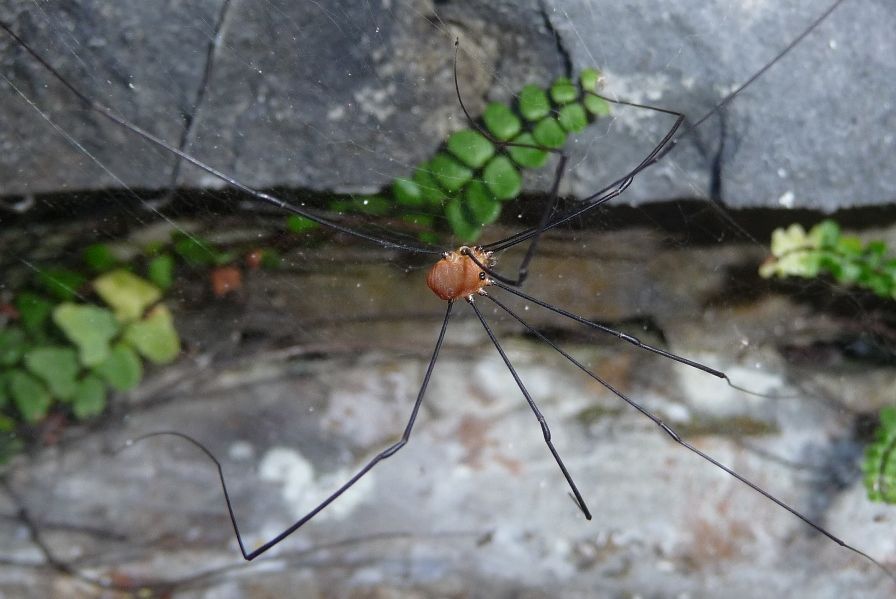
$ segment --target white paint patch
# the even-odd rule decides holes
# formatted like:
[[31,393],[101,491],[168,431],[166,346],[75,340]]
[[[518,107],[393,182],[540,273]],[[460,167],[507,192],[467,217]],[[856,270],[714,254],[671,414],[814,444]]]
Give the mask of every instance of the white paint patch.
[[685,406],[681,404],[668,401],[663,401],[660,410],[670,421],[678,423],[685,423],[691,420],[692,416],[691,411]]
[[[318,478],[310,461],[297,451],[286,447],[274,447],[267,452],[262,459],[259,468],[259,475],[262,480],[282,485],[282,498],[289,506],[295,519],[300,519],[354,474],[345,469]],[[331,518],[340,520],[351,514],[371,493],[374,487],[374,473],[370,472],[316,517],[322,519]]]
[[788,190],[778,198],[778,204],[783,207],[788,209],[793,208],[795,199],[795,195],[792,191]]
[[234,460],[246,460],[251,458],[254,454],[254,449],[252,445],[245,441],[237,441],[232,443],[228,451],[229,457]]
[[364,112],[372,115],[382,122],[389,118],[396,110],[392,102],[392,99],[396,92],[396,87],[394,83],[390,83],[383,89],[379,89],[371,87],[365,87],[354,94],[355,100]]

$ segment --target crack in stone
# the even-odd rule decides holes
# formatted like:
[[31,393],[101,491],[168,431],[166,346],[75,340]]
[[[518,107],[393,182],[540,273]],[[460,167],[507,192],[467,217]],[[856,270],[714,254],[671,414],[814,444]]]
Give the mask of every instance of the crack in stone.
[[[232,0],[224,0],[221,6],[206,53],[206,60],[199,86],[196,93],[193,112],[183,114],[185,126],[178,144],[178,149],[185,152],[193,141],[195,130],[195,125],[198,120],[210,81],[216,57],[226,30],[226,27],[232,4]],[[178,156],[173,166],[166,196],[166,200],[171,197],[180,177],[182,159]]]
[[549,16],[545,0],[539,0],[539,13],[542,18],[543,23],[548,32],[553,36],[556,48],[563,62],[564,75],[569,79],[573,79],[573,60],[560,32],[555,28]]

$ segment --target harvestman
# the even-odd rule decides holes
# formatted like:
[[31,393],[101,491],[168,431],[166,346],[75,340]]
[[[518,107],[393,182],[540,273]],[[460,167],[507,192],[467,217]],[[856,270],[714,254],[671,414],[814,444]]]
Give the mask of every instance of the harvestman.
[[[543,415],[526,388],[476,303],[479,298],[492,302],[587,375],[649,419],[674,441],[746,485],[839,545],[859,555],[874,564],[896,582],[896,575],[868,554],[845,542],[786,503],[686,441],[655,415],[611,385],[529,324],[502,302],[487,291],[490,286],[501,289],[590,328],[610,334],[643,350],[654,353],[725,380],[729,385],[734,386],[725,373],[645,343],[630,335],[588,320],[522,292],[519,288],[526,278],[540,238],[543,233],[583,214],[623,193],[639,173],[664,157],[682,137],[692,132],[711,116],[717,113],[742,91],[786,55],[834,11],[845,0],[837,0],[768,63],[727,96],[714,108],[674,138],[685,119],[682,113],[598,96],[611,102],[657,111],[674,116],[675,121],[663,138],[640,164],[624,176],[585,199],[578,206],[558,213],[558,188],[566,167],[566,157],[561,151],[539,148],[559,154],[554,180],[547,205],[537,226],[485,246],[463,247],[447,252],[416,244],[390,241],[353,229],[248,186],[191,156],[116,114],[110,109],[90,99],[63,76],[3,22],[0,26],[38,62],[87,106],[122,127],[164,149],[260,201],[299,215],[332,229],[385,247],[416,253],[442,255],[427,275],[427,285],[439,297],[448,304],[437,340],[408,420],[400,439],[373,457],[351,478],[303,517],[270,540],[251,551],[247,551],[235,517],[220,461],[203,445],[191,437],[172,431],[150,433],[128,443],[155,436],[172,435],[190,442],[206,454],[217,467],[229,516],[243,557],[251,561],[281,542],[323,510],[383,460],[390,457],[406,445],[409,440],[442,345],[455,302],[462,299],[469,304],[504,362],[540,425],[545,442],[563,475],[577,505],[588,521],[592,518],[590,510],[552,441],[551,432]],[[494,272],[495,253],[527,241],[529,245],[513,279]],[[488,132],[478,127],[463,105],[455,68],[455,86],[461,106],[470,123],[490,139]],[[3,75],[4,79],[45,119],[51,120]],[[491,139],[494,144],[518,145]]]

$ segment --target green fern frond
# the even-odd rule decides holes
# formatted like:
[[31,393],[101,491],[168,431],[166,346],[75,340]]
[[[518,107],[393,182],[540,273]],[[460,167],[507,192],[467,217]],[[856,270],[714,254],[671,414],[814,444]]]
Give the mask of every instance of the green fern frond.
[[786,229],[777,229],[772,233],[771,255],[760,267],[759,274],[766,279],[775,276],[781,278],[793,276],[807,278],[829,275],[842,285],[862,287],[884,298],[896,299],[896,257],[889,253],[885,243],[877,240],[864,244],[856,237],[842,234],[836,222],[827,218],[807,231],[800,225],[795,223]]
[[896,504],[896,405],[882,409],[880,413],[880,424],[876,432],[874,441],[866,448],[863,468],[865,484],[869,499],[873,501]]
[[[420,165],[409,176],[398,178],[378,195],[335,199],[328,205],[332,211],[398,217],[409,223],[430,223],[445,222],[453,235],[462,243],[473,243],[480,235],[483,228],[499,218],[503,203],[518,197],[522,189],[522,170],[539,168],[547,162],[550,151],[564,147],[568,135],[580,132],[596,119],[609,114],[609,103],[596,93],[601,83],[600,73],[594,69],[585,69],[576,82],[560,77],[546,90],[531,84],[523,88],[512,105],[495,102],[488,104],[476,125],[453,133],[431,159]],[[430,240],[434,232],[431,228],[420,233],[421,239]],[[317,224],[307,221],[301,229],[315,228]],[[375,197],[378,210],[373,212],[369,206]],[[294,216],[289,228],[296,230]]]

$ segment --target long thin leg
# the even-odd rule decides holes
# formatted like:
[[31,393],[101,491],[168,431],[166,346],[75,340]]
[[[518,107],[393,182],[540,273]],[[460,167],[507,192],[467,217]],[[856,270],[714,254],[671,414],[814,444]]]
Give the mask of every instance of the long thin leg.
[[666,153],[675,142],[672,138],[685,120],[685,114],[657,107],[618,100],[613,100],[593,93],[591,94],[615,103],[638,107],[676,116],[676,120],[660,141],[642,161],[633,169],[618,179],[584,199],[575,207],[561,214],[556,218],[545,223],[540,223],[538,227],[523,231],[498,242],[481,246],[488,251],[498,251],[511,247],[534,237],[539,237],[544,231],[554,228],[579,216],[621,195],[631,184],[637,175],[657,161],[657,157]]
[[594,380],[649,419],[668,435],[672,440],[720,469],[795,516],[814,529],[839,545],[872,562],[889,577],[896,582],[896,575],[868,554],[845,542],[797,510],[724,464],[687,442],[673,429],[654,414],[635,401],[628,397],[582,364],[571,355],[526,322],[512,310],[497,299],[489,295],[485,295],[492,301],[524,326],[529,331],[551,347]]
[[595,322],[588,320],[570,312],[538,299],[510,286],[504,284],[498,281],[491,281],[494,285],[526,300],[541,306],[557,314],[564,316],[589,327],[612,335],[639,348],[665,357],[725,380],[731,383],[726,374],[703,364],[642,342],[636,337]]
[[[778,399],[794,398],[794,395],[768,394],[755,391],[734,383],[725,373],[695,361],[645,343],[636,337],[596,322],[590,321],[570,312],[531,296],[513,287],[495,279],[491,279],[492,284],[511,293],[537,304],[553,312],[566,317],[594,329],[610,334],[639,348],[649,352],[654,353],[723,379],[728,386],[741,392],[758,397]],[[475,257],[471,256],[476,262]]]
[[459,104],[470,126],[499,148],[516,147],[534,149],[556,154],[559,158],[551,191],[539,222],[538,231],[533,237],[522,260],[519,265],[516,279],[508,279],[494,272],[487,266],[480,264],[476,258],[471,256],[476,263],[490,275],[512,285],[520,286],[528,275],[528,266],[535,254],[541,234],[550,221],[559,200],[559,185],[564,175],[568,157],[562,150],[535,145],[496,139],[489,131],[475,120],[467,109],[462,97],[458,74],[458,64],[459,40],[456,39],[453,72],[456,95]]
[[538,227],[538,232],[533,237],[521,262],[518,267],[518,271],[516,280],[507,281],[508,284],[520,287],[528,275],[528,266],[534,256],[537,249],[537,245],[550,220],[559,199],[559,186],[565,172],[568,158],[565,154],[561,154],[555,171],[555,175],[548,202],[542,214]]
[[[518,267],[516,278],[509,278],[495,272],[488,266],[480,263],[474,255],[467,254],[490,276],[507,284],[520,287],[528,275],[528,266],[536,252],[538,242],[543,232],[569,219],[555,221],[551,220],[559,200],[559,186],[565,173],[568,157],[564,152],[558,149],[497,139],[474,119],[466,107],[461,93],[457,67],[458,63],[459,41],[455,39],[455,49],[453,73],[457,100],[470,126],[499,148],[516,147],[536,149],[559,155],[559,159],[550,193],[537,227],[527,236],[505,246],[503,242],[482,247],[487,250],[496,250],[528,239],[532,239],[526,252]],[[583,200],[589,210],[619,195],[630,185],[636,174],[648,166],[669,142],[684,120],[684,114],[666,109],[627,101],[608,98],[587,90],[586,93],[616,104],[645,109],[676,116],[676,121],[650,153],[635,169],[597,193]],[[594,199],[613,187],[617,188],[607,198]]]
[[463,253],[467,256],[492,278],[515,287],[521,286],[528,276],[528,265],[534,257],[541,234],[549,223],[559,199],[558,193],[560,184],[568,159],[566,155],[561,153],[556,169],[554,180],[548,201],[542,214],[537,232],[532,237],[526,252],[518,267],[516,279],[507,278],[492,270],[488,265],[484,264],[468,249],[464,249]]
[[541,427],[545,441],[561,471],[571,489],[575,501],[587,519],[591,520],[592,516],[582,496],[560,456],[553,444],[550,430],[543,415],[527,390],[493,332],[471,298],[468,298],[468,302],[472,307],[487,333],[503,360],[536,417]]
[[[629,173],[592,195],[582,200],[582,204],[560,215],[543,227],[530,228],[494,244],[483,246],[486,251],[498,251],[515,245],[571,220],[588,211],[618,196],[629,185],[637,174],[661,160],[678,144],[679,140],[693,133],[702,123],[725,107],[737,96],[792,51],[846,0],[835,0],[823,13],[813,20],[802,32],[775,55],[772,59],[740,85],[723,98],[720,102],[700,118],[691,124],[679,135],[672,140],[672,136],[685,119],[680,115],[670,132],[638,166]],[[663,112],[670,112],[655,107],[641,106]],[[637,104],[620,101],[616,102],[636,106]],[[612,102],[611,98],[603,98]]]
[[166,435],[174,436],[188,441],[207,455],[217,468],[229,516],[242,554],[245,560],[250,561],[264,553],[282,541],[305,524],[356,483],[381,461],[390,457],[407,444],[417,417],[444,339],[454,302],[449,302],[436,344],[408,421],[399,441],[393,444],[376,455],[350,479],[299,520],[267,542],[250,552],[246,550],[234,512],[227,488],[221,463],[205,446],[185,434],[173,431],[163,431],[151,433],[128,442],[129,445],[141,440],[152,437]]
[[[685,115],[679,114],[675,123],[663,139],[640,165],[623,177],[615,181],[595,194],[584,199],[581,204],[574,209],[564,213],[555,220],[551,220],[559,198],[558,194],[559,186],[568,159],[563,153],[557,168],[551,194],[538,226],[519,233],[498,242],[481,246],[486,251],[500,251],[531,239],[530,245],[519,267],[517,278],[512,279],[495,272],[488,265],[484,264],[469,251],[465,252],[477,265],[493,279],[518,288],[528,275],[528,264],[534,256],[537,243],[544,232],[587,212],[621,195],[634,180],[635,176],[652,163],[654,155],[662,149],[663,145],[669,142],[677,129],[683,121]],[[642,106],[662,112],[671,112],[663,109]]]
[[[109,108],[93,100],[66,79],[38,53],[12,30],[6,23],[0,21],[0,27],[15,40],[45,69],[91,110],[131,132],[215,177],[222,181],[262,202],[269,204],[288,212],[293,213],[340,232],[372,242],[386,248],[399,249],[414,253],[439,255],[444,251],[404,242],[400,243],[387,240],[350,228],[331,220],[324,218],[309,210],[295,205],[270,194],[255,189],[227,174],[207,164],[120,116]],[[10,80],[0,73],[0,78],[4,79],[17,90]]]

